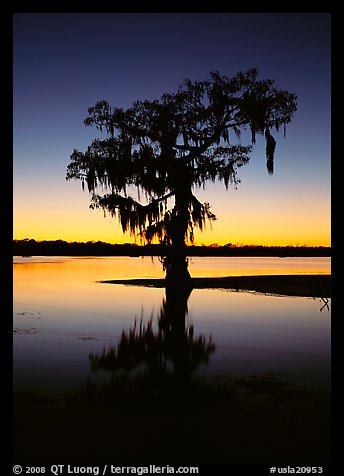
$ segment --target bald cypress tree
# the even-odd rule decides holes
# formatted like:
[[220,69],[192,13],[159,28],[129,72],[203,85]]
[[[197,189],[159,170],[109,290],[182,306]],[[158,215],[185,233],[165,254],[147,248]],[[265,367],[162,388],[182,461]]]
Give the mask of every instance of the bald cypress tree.
[[[88,109],[88,116],[84,121],[86,126],[94,126],[107,136],[94,140],[84,153],[74,149],[67,170],[66,180],[78,179],[91,195],[91,208],[104,210],[119,219],[123,232],[139,235],[143,241],[149,243],[156,239],[165,246],[163,261],[167,282],[187,283],[190,279],[186,255],[186,244],[193,241],[195,228],[202,230],[206,223],[216,219],[208,203],[201,203],[196,196],[197,189],[205,187],[208,181],[221,181],[227,189],[229,185],[238,183],[237,169],[248,163],[257,134],[264,136],[266,143],[266,164],[269,174],[273,173],[274,157],[276,142],[271,132],[289,124],[297,108],[296,95],[276,88],[274,80],[257,80],[258,69],[252,69],[245,72],[240,72],[231,78],[212,71],[208,80],[202,81],[185,80],[175,93],[162,95],[160,99],[149,101],[136,101],[127,109],[112,107],[105,101],[100,101]],[[249,145],[240,145],[241,132],[246,129],[250,131]]]

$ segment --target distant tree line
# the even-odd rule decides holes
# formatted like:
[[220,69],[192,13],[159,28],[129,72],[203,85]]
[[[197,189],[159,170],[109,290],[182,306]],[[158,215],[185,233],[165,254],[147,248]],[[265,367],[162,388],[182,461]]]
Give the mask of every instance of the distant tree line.
[[[163,256],[165,251],[163,245],[159,244],[147,244],[142,246],[135,244],[128,243],[122,244],[112,244],[99,241],[95,242],[91,241],[87,242],[67,242],[63,240],[47,241],[37,241],[33,239],[13,240],[13,256]],[[265,256],[284,257],[291,256],[295,257],[299,256],[306,257],[331,257],[331,248],[320,246],[315,247],[307,246],[272,246],[250,245],[239,246],[229,243],[222,246],[215,244],[208,246],[187,246],[187,256]]]

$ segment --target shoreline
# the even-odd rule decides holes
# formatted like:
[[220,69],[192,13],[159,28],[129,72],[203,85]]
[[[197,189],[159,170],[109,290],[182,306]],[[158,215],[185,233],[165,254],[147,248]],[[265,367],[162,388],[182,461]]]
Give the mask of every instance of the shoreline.
[[[303,297],[310,297],[331,298],[331,275],[323,274],[318,274],[314,275],[308,274],[306,275],[268,275],[246,276],[208,277],[198,277],[192,278],[194,289],[225,289],[237,291],[254,291],[267,294],[274,294]],[[165,288],[165,279],[147,278],[148,279],[106,280],[99,281],[99,283],[108,284],[118,284],[134,286],[142,286],[158,288]]]

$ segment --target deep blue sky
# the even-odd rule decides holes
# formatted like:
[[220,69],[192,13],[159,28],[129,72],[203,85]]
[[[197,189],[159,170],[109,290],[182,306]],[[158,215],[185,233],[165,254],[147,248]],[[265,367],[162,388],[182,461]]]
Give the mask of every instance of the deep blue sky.
[[[73,148],[84,150],[97,132],[83,125],[88,107],[105,98],[114,106],[128,107],[136,99],[152,99],[166,92],[174,92],[184,78],[204,80],[212,69],[230,76],[241,70],[257,67],[261,77],[275,79],[278,87],[298,94],[298,110],[284,140],[282,133],[277,136],[275,174],[270,178],[265,171],[264,140],[258,142],[250,164],[240,170],[242,183],[238,191],[223,192],[223,186],[212,186],[200,195],[203,201],[210,201],[219,220],[213,227],[213,240],[209,236],[206,241],[257,242],[266,240],[257,227],[271,229],[271,243],[286,236],[286,241],[301,244],[318,239],[318,244],[330,243],[330,65],[331,15],[324,13],[194,13],[189,14],[117,13],[66,14],[62,13],[20,13],[14,15],[14,85],[14,238],[72,239],[72,230],[76,223],[80,233],[75,239],[85,240],[126,241],[114,223],[103,219],[101,213],[89,212],[87,193],[82,194],[79,183],[65,182],[65,171]],[[228,238],[220,237],[225,220]],[[277,226],[277,217],[284,220]]]

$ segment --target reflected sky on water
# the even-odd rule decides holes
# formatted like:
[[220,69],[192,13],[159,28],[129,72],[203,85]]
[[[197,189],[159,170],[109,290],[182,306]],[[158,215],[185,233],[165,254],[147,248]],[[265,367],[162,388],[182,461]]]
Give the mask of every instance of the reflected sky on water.
[[[105,284],[96,281],[111,279],[164,277],[159,259],[118,257],[110,258],[72,258],[48,257],[18,258],[14,262],[14,390],[24,390],[61,396],[67,391],[77,388],[90,373],[88,356],[90,352],[98,353],[112,345],[116,346],[123,330],[128,330],[135,320],[157,318],[165,293],[164,289]],[[216,289],[194,289],[189,299],[187,323],[194,326],[195,335],[211,336],[216,348],[207,365],[201,365],[196,373],[208,375],[246,375],[269,372],[280,373],[295,384],[328,388],[330,371],[330,308],[324,308],[321,299],[265,295],[252,292],[239,292]],[[215,276],[263,274],[330,273],[330,258],[191,258],[190,269],[192,276]]]

